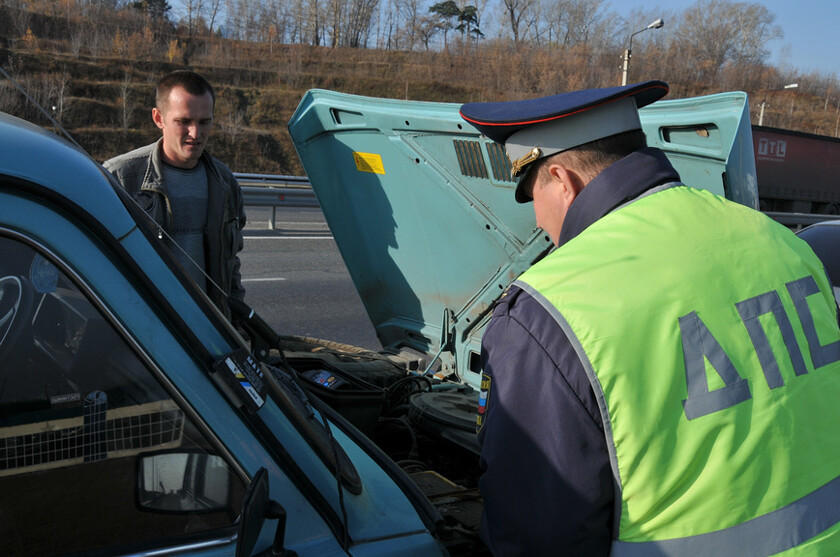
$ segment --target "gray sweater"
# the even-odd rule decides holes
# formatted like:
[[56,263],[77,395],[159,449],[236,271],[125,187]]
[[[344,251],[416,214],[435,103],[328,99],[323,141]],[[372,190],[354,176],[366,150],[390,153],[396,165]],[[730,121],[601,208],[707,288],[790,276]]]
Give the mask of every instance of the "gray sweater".
[[[211,280],[222,289],[222,293],[212,285],[208,283],[208,295],[225,314],[230,315],[225,298],[229,295],[242,300],[245,292],[241,284],[239,253],[244,245],[242,233],[246,220],[240,188],[230,169],[205,151],[201,156],[206,169],[208,186],[207,223],[204,241],[205,257],[205,271]],[[103,166],[114,175],[126,190],[169,237],[173,229],[171,205],[168,191],[177,185],[163,183],[163,162],[161,152],[162,139],[154,143],[134,150],[106,161]]]

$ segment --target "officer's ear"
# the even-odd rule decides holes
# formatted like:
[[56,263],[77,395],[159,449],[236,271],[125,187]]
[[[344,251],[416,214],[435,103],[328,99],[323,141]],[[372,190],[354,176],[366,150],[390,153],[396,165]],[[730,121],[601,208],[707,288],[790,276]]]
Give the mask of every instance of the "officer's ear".
[[571,204],[580,192],[585,187],[586,182],[578,172],[564,165],[557,163],[550,163],[548,170],[551,180],[555,182],[555,186],[559,187],[559,194],[567,206]]

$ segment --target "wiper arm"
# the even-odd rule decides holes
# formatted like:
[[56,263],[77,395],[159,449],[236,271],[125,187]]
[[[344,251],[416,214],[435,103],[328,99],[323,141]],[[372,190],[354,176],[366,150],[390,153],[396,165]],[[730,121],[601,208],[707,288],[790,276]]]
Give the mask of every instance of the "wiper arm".
[[[315,400],[308,397],[305,390],[298,380],[297,372],[288,364],[279,346],[280,337],[247,303],[229,296],[228,301],[233,321],[244,330],[252,340],[252,347],[254,354],[268,369],[273,377],[294,396],[289,400],[298,412],[306,417],[309,433],[314,433],[318,441],[316,449],[333,473],[336,479],[342,523],[342,527],[340,543],[346,550],[349,546],[349,534],[347,526],[347,513],[344,502],[343,490],[345,487],[354,493],[361,493],[361,484],[356,470],[349,458],[333,435],[327,416],[322,405]],[[270,357],[272,347],[279,354],[279,358]],[[321,421],[316,420],[315,407],[319,410]],[[294,418],[293,423],[300,425]]]
[[272,348],[276,348],[284,365],[285,361],[282,352],[279,348],[280,336],[270,325],[245,302],[229,295],[227,300],[233,322],[245,330],[252,342],[252,350],[257,358],[264,362],[268,360]]

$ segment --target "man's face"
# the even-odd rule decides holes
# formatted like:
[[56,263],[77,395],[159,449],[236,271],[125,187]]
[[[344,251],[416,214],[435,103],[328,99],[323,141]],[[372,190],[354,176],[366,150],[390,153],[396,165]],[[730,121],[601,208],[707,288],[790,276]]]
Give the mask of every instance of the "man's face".
[[209,92],[199,96],[190,94],[183,87],[175,87],[170,91],[167,101],[161,106],[153,109],[153,120],[163,133],[163,158],[166,163],[181,168],[195,168],[204,150],[212,129],[213,115],[213,99]]

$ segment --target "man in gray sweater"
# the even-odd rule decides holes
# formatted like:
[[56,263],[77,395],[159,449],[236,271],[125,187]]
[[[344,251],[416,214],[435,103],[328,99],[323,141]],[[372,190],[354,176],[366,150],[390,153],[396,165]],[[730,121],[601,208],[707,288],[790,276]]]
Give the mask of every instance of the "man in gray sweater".
[[240,188],[230,169],[205,150],[212,129],[215,95],[211,84],[197,73],[181,70],[166,75],[158,82],[156,90],[156,105],[152,110],[152,117],[163,136],[154,143],[108,160],[103,164],[176,245],[169,247],[192,278],[225,314],[229,315],[226,297],[244,298],[238,253],[243,247],[242,230],[246,221]]

